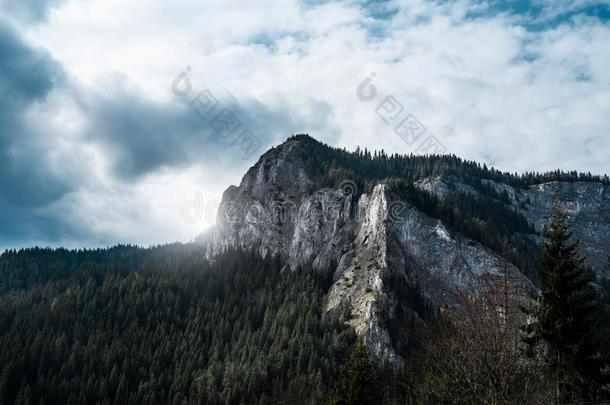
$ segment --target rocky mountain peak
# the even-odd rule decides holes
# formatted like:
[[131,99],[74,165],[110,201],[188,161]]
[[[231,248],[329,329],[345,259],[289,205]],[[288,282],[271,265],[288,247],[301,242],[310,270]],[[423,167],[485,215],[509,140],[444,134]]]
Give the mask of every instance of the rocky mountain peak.
[[410,304],[415,298],[437,306],[452,305],[452,295],[457,291],[469,292],[505,274],[518,286],[518,293],[527,296],[536,289],[526,275],[536,271],[525,267],[535,260],[533,249],[554,206],[561,203],[572,209],[577,227],[575,234],[586,239],[586,251],[593,254],[595,263],[610,250],[610,245],[599,240],[610,240],[610,220],[607,209],[610,205],[608,184],[592,178],[582,182],[548,182],[530,185],[537,179],[520,178],[450,156],[419,157],[349,152],[324,145],[307,135],[297,135],[266,152],[244,176],[239,186],[232,186],[224,193],[215,228],[207,235],[209,258],[230,246],[257,249],[263,255],[279,256],[291,270],[310,262],[316,271],[332,273],[333,283],[327,294],[325,308],[329,313],[344,314],[346,320],[378,356],[400,362],[400,342],[394,341],[388,326],[395,317],[403,317],[398,323],[423,322],[417,309]]
[[[290,199],[296,199],[302,195],[313,190],[313,176],[307,172],[307,166],[305,162],[306,146],[324,147],[309,135],[302,134],[293,136],[278,146],[271,148],[261,156],[255,165],[250,168],[244,176],[238,189],[241,196],[268,202],[279,193]],[[236,188],[231,188],[229,192],[233,193]]]

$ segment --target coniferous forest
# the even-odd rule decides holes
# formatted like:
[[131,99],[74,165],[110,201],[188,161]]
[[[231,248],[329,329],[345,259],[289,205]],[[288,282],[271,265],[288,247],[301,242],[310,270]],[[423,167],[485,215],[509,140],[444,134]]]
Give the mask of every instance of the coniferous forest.
[[[422,301],[419,306],[427,325],[409,325],[416,342],[403,352],[407,363],[398,366],[374,357],[346,323],[349,313],[324,313],[322,304],[333,278],[307,265],[289,272],[277,258],[262,258],[252,251],[228,250],[210,264],[201,245],[175,244],[144,249],[130,246],[91,250],[39,249],[7,250],[0,258],[0,404],[322,404],[454,404],[546,404],[605,398],[610,380],[606,371],[607,301],[593,285],[593,275],[583,264],[563,218],[558,212],[540,252],[540,260],[545,276],[538,304],[527,309],[510,302],[508,290],[493,290],[468,298],[454,309],[438,312]],[[396,282],[397,296],[412,300],[418,293]],[[536,322],[521,322],[526,311]]]
[[274,403],[321,402],[328,398],[330,383],[355,340],[353,332],[344,325],[342,319],[331,319],[322,315],[320,303],[330,282],[307,267],[294,272],[282,272],[280,263],[270,258],[262,259],[252,252],[228,251],[211,264],[203,258],[200,249],[189,245],[170,245],[148,249],[120,246],[105,250],[78,251],[35,249],[5,252],[0,260],[0,403],[5,404],[131,404]]

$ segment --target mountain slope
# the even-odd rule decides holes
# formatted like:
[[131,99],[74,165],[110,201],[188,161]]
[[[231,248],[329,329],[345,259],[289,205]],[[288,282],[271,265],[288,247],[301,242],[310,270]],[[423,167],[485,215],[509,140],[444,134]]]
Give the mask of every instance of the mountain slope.
[[[610,249],[604,241],[610,236],[610,221],[607,214],[609,187],[607,178],[560,173],[518,176],[504,173],[450,156],[442,157],[399,156],[357,151],[352,153],[326,146],[305,135],[297,135],[267,152],[246,174],[238,187],[232,186],[224,193],[216,227],[201,238],[209,242],[208,256],[212,257],[230,246],[256,247],[262,255],[278,255],[292,270],[311,261],[318,272],[332,272],[334,281],[326,301],[326,311],[348,311],[350,317],[348,321],[377,355],[400,361],[400,342],[391,337],[392,324],[421,322],[424,315],[411,302],[406,303],[395,286],[406,286],[416,297],[410,301],[423,301],[435,307],[452,304],[455,291],[475,291],[506,270],[524,297],[535,288],[525,274],[535,280],[535,244],[556,202],[568,207],[576,206],[572,219],[576,226],[576,236],[582,237],[593,264],[599,264]],[[505,263],[500,253],[510,258],[512,263]],[[593,221],[597,224],[593,232],[588,227]],[[567,177],[567,181],[547,182]],[[548,181],[543,184],[534,184],[540,180]]]
[[[586,257],[587,263],[595,269],[603,269],[610,251],[610,186],[600,181],[553,181],[537,184],[532,184],[524,188],[516,187],[503,183],[484,179],[483,182],[491,187],[499,193],[506,195],[506,202],[516,209],[534,228],[537,234],[543,233],[554,210],[557,206],[566,211],[568,222],[573,232],[574,238],[581,241],[582,252]],[[422,187],[442,199],[452,192],[448,189],[467,189],[468,186],[462,183],[450,183],[437,177],[432,179],[428,178],[420,183]]]

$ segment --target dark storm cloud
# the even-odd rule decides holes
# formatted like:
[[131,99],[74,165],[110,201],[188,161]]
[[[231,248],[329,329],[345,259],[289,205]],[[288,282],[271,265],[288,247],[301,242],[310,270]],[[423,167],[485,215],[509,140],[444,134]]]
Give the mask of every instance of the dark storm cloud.
[[31,132],[29,124],[25,118],[25,114],[30,107],[36,103],[43,102],[56,85],[62,80],[62,68],[44,52],[32,49],[25,44],[10,27],[0,24],[0,95],[0,120],[2,124],[0,128],[0,186],[3,191],[1,199],[23,205],[44,203],[60,194],[62,188],[59,183],[46,177],[44,169],[38,166],[39,154],[44,152],[36,144],[36,134]]
[[[269,107],[253,99],[238,100],[230,97],[225,101],[220,100],[216,109],[206,117],[197,113],[191,104],[192,99],[178,99],[164,103],[157,103],[140,95],[137,91],[123,89],[121,84],[109,95],[88,97],[89,140],[103,147],[111,158],[115,173],[124,180],[131,180],[164,167],[184,167],[197,163],[212,166],[232,167],[236,170],[241,170],[245,164],[253,163],[270,145],[306,128],[316,129],[328,124],[331,108],[323,103],[315,102],[309,115],[297,114],[286,102],[277,107]],[[233,136],[226,136],[215,131],[211,121],[222,111],[229,111],[240,123]],[[234,144],[238,134],[247,128],[260,145],[249,157],[240,146]]]
[[[25,118],[29,108],[37,103],[43,103],[56,86],[60,85],[63,75],[61,66],[50,57],[46,52],[30,48],[11,27],[0,22],[0,100],[0,222],[2,226],[0,241],[12,236],[19,237],[27,233],[28,224],[35,216],[36,210],[54,201],[70,189],[64,181],[49,174],[43,163],[44,159],[45,149],[37,140],[38,133],[32,129],[35,125]],[[40,219],[42,225],[45,219]]]
[[46,53],[29,48],[17,35],[15,31],[7,25],[0,23],[0,76],[3,98],[1,102],[5,105],[20,107],[33,101],[44,99],[54,86],[57,79],[60,75],[61,69]]

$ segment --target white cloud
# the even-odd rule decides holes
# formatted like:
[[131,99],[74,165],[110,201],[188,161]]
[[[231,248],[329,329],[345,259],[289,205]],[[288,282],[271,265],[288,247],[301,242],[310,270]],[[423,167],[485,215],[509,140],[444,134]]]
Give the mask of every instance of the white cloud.
[[[171,80],[188,65],[193,68],[193,84],[197,89],[210,88],[235,94],[237,104],[269,106],[269,110],[298,117],[280,128],[290,128],[296,122],[304,125],[293,132],[310,132],[314,137],[338,146],[382,148],[392,152],[411,153],[416,147],[407,145],[375,114],[375,107],[386,95],[392,95],[448,147],[448,152],[513,171],[572,169],[608,174],[610,91],[610,28],[607,23],[591,17],[575,17],[578,23],[565,23],[530,32],[521,17],[503,13],[473,18],[470,13],[488,10],[485,3],[463,0],[458,2],[392,1],[387,7],[398,11],[390,20],[376,20],[358,2],[338,1],[310,7],[294,1],[161,1],[71,0],[52,10],[47,22],[23,28],[29,40],[49,50],[78,84],[81,95],[101,93],[116,97],[117,89],[105,78],[119,74],[138,97],[162,106],[180,102],[170,91]],[[238,183],[248,162],[237,165],[217,177],[215,168],[196,161],[177,167],[160,167],[128,184],[113,176],[111,160],[95,142],[78,131],[86,126],[87,110],[75,110],[64,99],[61,111],[46,114],[58,143],[48,146],[51,161],[80,160],[88,172],[76,178],[74,191],[49,208],[75,227],[88,229],[94,241],[132,241],[151,243],[193,237],[197,227],[176,218],[181,203],[204,189],[207,200],[218,200],[222,189],[230,183]],[[356,96],[356,86],[373,71],[379,96],[373,103],[362,103]],[[582,0],[555,12],[549,4],[544,4],[545,18],[583,8]],[[272,124],[252,118],[253,131],[268,131]],[[273,134],[272,139],[290,136]]]

